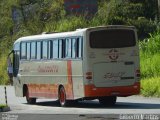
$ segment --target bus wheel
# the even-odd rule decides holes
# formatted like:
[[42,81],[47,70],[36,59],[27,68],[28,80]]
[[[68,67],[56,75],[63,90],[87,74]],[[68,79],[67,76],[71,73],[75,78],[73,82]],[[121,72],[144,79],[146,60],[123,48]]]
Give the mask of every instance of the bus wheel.
[[66,95],[64,87],[60,87],[59,92],[59,102],[61,107],[63,107],[67,106],[67,102],[68,103],[66,99]]
[[111,106],[115,105],[117,98],[117,96],[109,96],[105,97],[99,98],[99,103],[106,106]]
[[26,99],[28,104],[35,104],[36,102],[36,98],[30,98],[29,95],[29,90],[27,88],[26,93]]

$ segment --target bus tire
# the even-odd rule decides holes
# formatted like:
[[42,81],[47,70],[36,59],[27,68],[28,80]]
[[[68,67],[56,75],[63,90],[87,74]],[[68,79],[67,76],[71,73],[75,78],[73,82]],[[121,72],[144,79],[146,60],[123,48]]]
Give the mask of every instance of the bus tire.
[[61,107],[66,107],[68,105],[68,101],[66,99],[66,95],[65,90],[63,86],[61,86],[59,90],[58,95],[59,103]]
[[114,106],[116,102],[117,98],[117,96],[109,96],[105,97],[99,98],[99,103],[105,106]]
[[29,91],[27,87],[26,92],[26,100],[28,104],[35,104],[36,102],[36,98],[33,98],[29,97]]

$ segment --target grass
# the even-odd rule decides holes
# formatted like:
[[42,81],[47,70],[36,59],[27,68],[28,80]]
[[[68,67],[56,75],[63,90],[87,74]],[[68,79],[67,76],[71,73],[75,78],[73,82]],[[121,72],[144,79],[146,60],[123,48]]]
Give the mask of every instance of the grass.
[[141,75],[143,79],[145,78],[160,77],[160,54],[157,53],[149,56],[143,56],[142,53],[140,59],[141,59],[140,63],[141,62],[140,66],[141,64]]
[[142,78],[149,78],[156,77],[160,76],[160,64],[159,66],[160,60],[160,52],[159,54],[160,48],[160,31],[153,34],[150,34],[150,38],[148,39],[146,39],[142,42],[140,42],[140,56],[141,62],[140,60],[141,66],[141,70]]
[[153,77],[151,78],[146,78],[141,80],[141,94],[146,97],[160,97],[160,77]]
[[141,84],[141,93],[143,96],[150,97],[148,96],[160,97],[160,52],[159,54],[160,48],[160,31],[153,34],[150,34],[150,38],[145,40],[142,42],[140,42],[140,57],[141,73],[142,77]]

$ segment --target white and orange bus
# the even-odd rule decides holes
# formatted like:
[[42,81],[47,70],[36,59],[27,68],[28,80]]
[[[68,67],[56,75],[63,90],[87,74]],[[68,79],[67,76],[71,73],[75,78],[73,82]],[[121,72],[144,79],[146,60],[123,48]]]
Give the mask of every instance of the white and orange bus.
[[15,41],[13,51],[13,73],[14,77],[13,79],[13,83],[15,87],[15,91],[17,96],[26,96],[27,102],[31,104],[36,103],[36,99],[41,98],[45,98],[58,99],[61,106],[66,106],[69,100],[89,100],[98,99],[101,104],[108,105],[115,105],[117,96],[124,96],[124,97],[132,95],[139,94],[140,90],[140,76],[139,51],[137,39],[137,35],[135,27],[131,26],[114,26],[109,26],[80,29],[71,32],[55,33],[37,35],[33,36],[23,37]]

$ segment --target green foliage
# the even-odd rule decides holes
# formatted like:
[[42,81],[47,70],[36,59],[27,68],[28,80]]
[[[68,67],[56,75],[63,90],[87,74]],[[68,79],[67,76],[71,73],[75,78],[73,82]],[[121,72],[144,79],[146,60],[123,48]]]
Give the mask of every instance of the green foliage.
[[13,44],[13,40],[12,37],[8,36],[4,36],[2,40],[1,38],[0,45],[0,57],[7,53],[9,51],[7,50],[11,48]]
[[141,68],[142,76],[143,78],[158,77],[160,76],[160,64],[159,66],[160,60],[160,53],[159,55],[160,47],[160,34],[159,34],[160,32],[156,32],[158,33],[150,34],[150,38],[148,39],[143,40],[145,41],[140,42],[140,48],[141,52],[140,50],[141,64]]
[[141,82],[141,94],[147,97],[151,97],[152,96],[156,97],[160,97],[160,86],[159,88],[160,82],[160,77],[155,77],[151,78],[143,79]]
[[0,19],[1,23],[0,21],[0,38],[6,36],[4,35],[9,35],[11,30],[13,26],[13,23],[11,17],[11,6],[16,4],[17,1],[15,0],[16,1],[12,0],[6,1],[7,0],[2,0],[0,3],[0,17],[1,15]]
[[142,5],[143,4],[137,3],[135,4],[127,2],[123,2],[121,3],[116,3],[114,4],[112,9],[110,13],[109,14],[110,18],[115,17],[113,16],[117,16],[121,17],[120,16],[124,18],[125,20],[130,19],[136,19],[141,16],[143,16],[143,9],[144,9]]
[[[147,9],[144,7],[144,3],[132,1],[128,0],[129,1],[117,2],[114,1],[114,5],[113,3],[110,13],[109,11],[108,24],[117,25],[131,25],[136,27],[138,31],[138,37],[141,39],[143,39],[149,36],[149,33],[153,33],[156,29],[157,28],[157,24],[154,22],[145,18],[145,17],[149,17],[145,15]],[[152,6],[151,6],[149,7],[154,7]]]
[[26,22],[26,26],[28,26],[27,29],[30,33],[30,34],[34,35],[32,34],[38,34],[43,32],[44,23],[42,21],[38,21],[40,20],[36,17],[35,17],[30,20],[31,21]]
[[39,10],[38,14],[40,15],[36,17],[39,17],[40,19],[40,20],[48,22],[55,21],[57,21],[63,18],[65,15],[66,14],[63,6],[63,0],[53,0],[55,1],[47,0],[43,0],[45,1],[41,3],[43,3],[43,7]]
[[108,23],[112,25],[126,25],[126,21],[125,18],[124,18],[120,16],[116,16],[112,17],[108,19]]
[[109,14],[111,10],[114,3],[113,1],[111,2],[108,1],[110,0],[102,0],[104,1],[100,1],[98,7],[98,11],[94,18],[92,20],[92,24],[95,23],[95,25],[99,25],[99,24],[103,25],[107,25],[108,24],[108,20]]
[[144,39],[141,43],[140,41],[140,47],[142,55],[146,55],[144,56],[147,57],[151,56],[155,54],[159,54],[160,48],[160,31],[158,32],[153,33],[155,34],[150,34],[150,38],[148,38]]
[[153,96],[160,97],[160,64],[160,52],[159,54],[160,48],[160,32],[157,32],[153,34],[150,34],[150,38],[146,39],[145,40],[140,42],[140,55],[141,69],[142,85],[142,89],[141,91],[142,95],[147,96]]
[[150,55],[150,56],[147,54],[141,53],[141,77],[143,78],[147,78],[156,77],[160,76],[160,64],[159,66],[160,60],[160,54]]
[[[33,35],[34,34],[33,31],[37,31],[35,30],[32,31],[32,28],[28,29],[30,28],[26,27],[27,26],[23,24],[19,26],[19,28],[20,30],[15,33],[12,37],[12,38],[14,41],[20,37],[27,36],[32,34]],[[32,25],[34,25],[33,23]],[[31,31],[30,32],[30,30],[31,30]],[[12,43],[12,45],[13,45],[13,44]]]
[[143,11],[140,12],[143,12],[143,16],[147,18],[147,19],[151,19],[154,20],[158,13],[158,0],[125,0],[125,1],[136,4],[139,3],[143,6]]
[[149,33],[153,33],[157,28],[157,24],[154,22],[150,20],[146,20],[148,19],[141,17],[143,18],[140,18],[136,20],[130,20],[132,19],[128,20],[128,25],[132,25],[136,27],[137,29],[139,39],[143,40],[144,38],[149,37]]
[[64,19],[60,21],[57,23],[57,27],[56,29],[57,31],[61,31],[76,30],[78,28],[83,28],[87,26],[85,19],[82,17],[69,17],[68,19]]
[[4,55],[0,57],[0,64],[1,62],[0,67],[0,85],[2,84],[6,84],[10,81],[9,80],[7,73],[7,64],[6,63],[7,59],[7,55]]
[[142,4],[143,3],[144,8],[145,12],[144,10],[144,15],[146,18],[154,20],[155,18],[158,14],[158,0],[141,0]]

